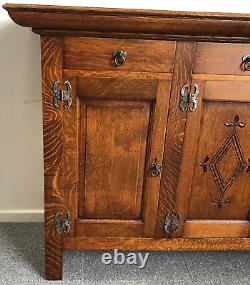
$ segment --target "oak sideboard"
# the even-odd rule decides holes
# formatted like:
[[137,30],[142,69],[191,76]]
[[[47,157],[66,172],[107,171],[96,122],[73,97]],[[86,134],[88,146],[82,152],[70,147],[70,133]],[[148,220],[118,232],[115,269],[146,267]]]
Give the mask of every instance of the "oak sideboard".
[[45,194],[45,261],[47,279],[62,279],[62,251],[74,250],[250,250],[250,15],[242,14],[176,12],[170,11],[96,8],[9,4],[4,4],[5,8],[15,23],[30,28],[41,37],[42,90]]

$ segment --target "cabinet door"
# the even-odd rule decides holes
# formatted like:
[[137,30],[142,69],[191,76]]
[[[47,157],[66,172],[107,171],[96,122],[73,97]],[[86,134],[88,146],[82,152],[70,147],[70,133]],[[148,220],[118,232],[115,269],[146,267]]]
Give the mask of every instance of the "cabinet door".
[[77,169],[77,189],[75,198],[69,197],[75,204],[71,209],[74,223],[71,235],[76,237],[87,236],[103,236],[107,237],[124,236],[138,237],[143,236],[153,236],[155,231],[156,216],[158,201],[158,195],[161,173],[149,168],[154,165],[161,166],[162,161],[169,95],[170,79],[165,78],[159,79],[145,75],[135,76],[131,75],[127,77],[93,76],[86,76],[71,78],[73,102],[72,108],[65,111],[65,141],[71,142],[71,146],[64,154],[72,157],[76,154],[76,160],[71,162],[72,167]]
[[193,80],[199,87],[198,106],[196,111],[188,112],[187,116],[181,172],[177,193],[176,208],[180,214],[181,226],[179,234],[185,237],[248,237],[250,232],[249,214],[250,206],[250,150],[249,146],[250,132],[250,119],[249,115],[250,105],[250,98],[248,94],[250,82],[247,78],[228,80],[226,76],[222,77],[217,76],[212,79],[208,77],[201,81],[202,76],[194,75]]

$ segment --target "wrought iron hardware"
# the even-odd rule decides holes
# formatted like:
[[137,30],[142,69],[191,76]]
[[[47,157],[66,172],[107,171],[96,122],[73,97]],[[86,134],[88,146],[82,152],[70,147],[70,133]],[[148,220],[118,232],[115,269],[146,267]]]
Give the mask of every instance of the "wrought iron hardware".
[[71,228],[71,214],[70,212],[66,212],[63,214],[59,212],[55,214],[55,225],[56,231],[60,232],[69,233]]
[[238,115],[235,115],[234,118],[234,120],[230,122],[225,122],[224,125],[229,128],[231,127],[236,128],[236,127],[243,128],[246,126],[246,123],[240,121],[240,119]]
[[162,169],[162,167],[159,163],[158,164],[156,159],[155,158],[155,162],[154,162],[149,165],[150,175],[150,176],[154,177],[159,176],[160,173]]
[[219,209],[226,205],[230,205],[231,203],[231,201],[229,199],[225,200],[217,199],[213,199],[211,202],[216,205],[217,205],[217,206]]
[[72,104],[72,99],[70,95],[71,95],[72,89],[71,85],[69,81],[65,81],[64,84],[66,86],[66,90],[58,90],[58,85],[60,85],[60,81],[58,80],[54,82],[52,86],[52,91],[54,96],[53,97],[53,104],[55,108],[60,108],[59,101],[59,100],[67,102],[64,104],[64,108],[69,108]]
[[242,58],[241,69],[244,71],[250,71],[250,55],[248,54],[244,55]]
[[115,66],[119,66],[125,64],[127,53],[127,52],[122,50],[120,51],[115,50],[112,55],[113,57]]
[[[199,89],[197,84],[192,84],[194,85],[189,84],[185,84],[181,89],[180,94],[180,99],[179,106],[181,111],[184,112],[190,111],[192,112],[196,111],[198,105],[198,101]],[[193,88],[193,94],[192,91],[191,91]]]
[[209,158],[207,155],[204,160],[201,162],[197,163],[198,166],[202,168],[205,173],[208,171],[208,166],[207,166],[209,159]]
[[171,236],[179,231],[180,223],[180,218],[181,216],[179,212],[177,211],[175,212],[168,212],[166,215],[164,227],[165,232],[167,236]]

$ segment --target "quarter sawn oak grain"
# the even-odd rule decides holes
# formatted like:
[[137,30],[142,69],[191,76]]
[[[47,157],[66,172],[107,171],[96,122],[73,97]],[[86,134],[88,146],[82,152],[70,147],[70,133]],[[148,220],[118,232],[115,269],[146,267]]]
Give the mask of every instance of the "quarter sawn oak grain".
[[[250,163],[249,140],[250,136],[249,103],[250,71],[242,70],[242,57],[250,52],[250,15],[240,14],[177,12],[149,10],[114,9],[33,5],[5,4],[4,7],[17,24],[33,28],[34,32],[41,35],[42,86],[45,193],[45,268],[47,278],[51,280],[62,279],[62,257],[65,250],[186,250],[250,250]],[[69,109],[57,108],[53,105],[52,83],[60,79],[62,89],[65,79],[72,85],[72,105]],[[180,91],[184,84],[197,84],[199,90],[197,110],[193,112],[181,112],[180,107]],[[55,214],[71,212],[70,233],[57,232],[55,228]],[[179,228],[167,237],[164,228],[167,212],[180,212]],[[116,50],[127,51],[126,63],[116,67],[112,54]],[[152,163],[161,170],[152,176]]]

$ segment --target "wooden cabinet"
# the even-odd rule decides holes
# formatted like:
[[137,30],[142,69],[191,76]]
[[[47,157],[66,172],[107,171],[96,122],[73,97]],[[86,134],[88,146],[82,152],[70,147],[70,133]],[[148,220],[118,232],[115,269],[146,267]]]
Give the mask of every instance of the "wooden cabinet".
[[250,49],[249,40],[250,16],[242,14],[217,14],[86,8],[9,4],[4,6],[14,21],[21,25],[33,27],[33,31],[41,35],[41,45],[45,186],[45,254],[47,279],[62,279],[62,254],[64,250],[108,250],[112,249],[133,250],[250,250],[250,121],[249,117],[250,99],[248,92],[250,85]]

